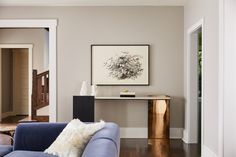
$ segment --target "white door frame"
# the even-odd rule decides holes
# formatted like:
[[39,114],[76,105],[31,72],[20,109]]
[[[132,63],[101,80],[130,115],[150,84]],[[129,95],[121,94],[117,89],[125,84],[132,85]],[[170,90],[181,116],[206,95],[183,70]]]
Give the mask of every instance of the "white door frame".
[[[33,49],[33,44],[0,44],[0,83],[0,87],[2,86],[2,82],[1,78],[2,79],[1,75],[2,77],[1,63],[2,59],[1,57],[2,57],[1,53],[3,48],[24,48],[28,49],[28,80],[29,78],[28,87],[29,87],[28,92],[28,114],[30,117],[31,113],[31,102],[32,86],[32,75],[33,63],[32,65],[33,61],[32,55]],[[0,121],[2,120],[2,87],[0,90]]]
[[218,74],[219,80],[219,90],[218,94],[219,94],[218,102],[219,108],[218,107],[219,120],[218,124],[219,133],[218,137],[219,139],[218,143],[219,151],[218,156],[221,157],[235,156],[236,152],[235,148],[236,138],[235,134],[236,126],[234,122],[235,116],[236,107],[235,106],[236,102],[235,97],[236,89],[236,85],[235,81],[236,77],[236,73],[235,69],[236,63],[235,61],[236,57],[236,47],[235,43],[236,35],[236,23],[235,19],[236,9],[236,4],[235,0],[219,0],[219,76]]
[[[187,143],[196,143],[197,141],[196,136],[194,137],[192,137],[193,131],[191,128],[192,126],[196,126],[197,120],[192,118],[193,114],[190,113],[192,112],[191,109],[192,101],[194,100],[195,102],[197,95],[196,93],[195,99],[190,95],[191,87],[191,62],[191,53],[192,49],[191,45],[192,39],[192,35],[200,28],[202,28],[202,97],[201,104],[202,102],[201,113],[201,146],[203,146],[204,136],[204,75],[204,66],[205,56],[204,58],[205,52],[205,48],[204,44],[205,42],[204,23],[204,19],[202,19],[198,21],[198,22],[188,29],[187,36],[187,58],[186,56],[187,64],[187,69],[186,78],[187,82],[186,89],[186,107],[185,116],[186,114],[185,121],[185,127],[183,140]],[[203,147],[201,147],[201,150],[203,150]]]
[[219,81],[219,87],[218,95],[219,93],[218,102],[218,112],[219,116],[218,123],[218,127],[219,131],[218,136],[219,139],[218,142],[219,151],[218,155],[219,157],[223,157],[224,155],[224,105],[223,107],[224,101],[224,52],[225,46],[224,41],[225,39],[224,34],[224,25],[225,15],[224,0],[219,0],[219,75],[218,73]]
[[57,120],[57,67],[57,58],[56,43],[57,35],[56,37],[57,25],[57,20],[55,19],[3,19],[5,20],[0,20],[0,28],[49,28],[49,69],[50,73],[49,82],[49,92],[50,90],[49,97],[49,121],[52,122],[56,122]]

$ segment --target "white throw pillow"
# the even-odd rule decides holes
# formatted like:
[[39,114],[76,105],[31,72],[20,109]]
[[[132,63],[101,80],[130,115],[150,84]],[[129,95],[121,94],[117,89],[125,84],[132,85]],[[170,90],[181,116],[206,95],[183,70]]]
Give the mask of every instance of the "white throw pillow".
[[65,127],[61,133],[53,143],[44,152],[49,154],[56,155],[60,157],[80,157],[87,143],[91,138],[94,133],[101,129],[105,126],[105,122],[103,121],[97,122],[99,123],[94,123],[86,124],[82,122],[78,119],[74,119]]

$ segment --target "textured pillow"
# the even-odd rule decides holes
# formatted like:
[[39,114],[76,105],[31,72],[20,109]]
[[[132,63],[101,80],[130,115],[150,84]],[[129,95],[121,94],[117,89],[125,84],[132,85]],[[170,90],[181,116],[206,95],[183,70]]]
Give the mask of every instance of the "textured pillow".
[[103,121],[102,121],[98,123],[94,123],[86,124],[82,122],[78,119],[74,119],[68,124],[57,138],[50,146],[49,148],[44,151],[46,153],[59,156],[60,157],[80,157],[86,145],[90,139],[93,134],[97,131],[101,129],[105,126],[105,122]]

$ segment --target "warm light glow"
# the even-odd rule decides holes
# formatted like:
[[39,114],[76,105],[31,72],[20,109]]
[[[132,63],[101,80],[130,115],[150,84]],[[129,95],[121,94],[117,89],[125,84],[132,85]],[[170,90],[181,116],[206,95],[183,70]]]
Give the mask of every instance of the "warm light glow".
[[166,101],[164,100],[160,100],[156,101],[156,113],[163,114],[166,112],[167,106]]

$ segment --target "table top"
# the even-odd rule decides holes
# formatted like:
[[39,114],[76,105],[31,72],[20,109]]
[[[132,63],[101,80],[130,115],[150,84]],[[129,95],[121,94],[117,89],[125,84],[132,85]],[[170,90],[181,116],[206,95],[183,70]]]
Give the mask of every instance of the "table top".
[[128,97],[112,96],[97,96],[96,95],[95,100],[169,100],[171,99],[170,96],[165,95],[161,95],[159,96],[144,96]]
[[0,132],[4,132],[15,131],[17,126],[18,125],[0,125]]

